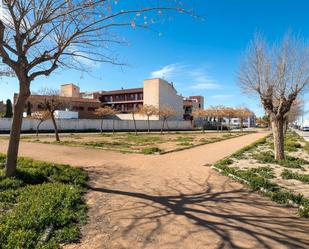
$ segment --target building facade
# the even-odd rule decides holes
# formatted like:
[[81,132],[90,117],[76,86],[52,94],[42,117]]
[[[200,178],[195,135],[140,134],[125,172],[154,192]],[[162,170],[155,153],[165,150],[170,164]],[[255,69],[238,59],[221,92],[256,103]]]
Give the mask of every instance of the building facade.
[[130,89],[123,89],[119,90],[107,91],[101,93],[99,99],[104,106],[109,106],[114,108],[120,112],[123,113],[130,113],[134,110],[136,110],[142,106],[143,106],[144,100],[143,88],[134,88]]
[[[192,110],[196,108],[204,108],[204,98],[201,96],[192,96],[185,99],[180,95],[177,92],[173,84],[158,78],[145,80],[142,88],[135,88],[107,91],[85,92],[80,92],[80,88],[76,85],[71,83],[62,85],[57,100],[63,103],[61,106],[61,111],[65,110],[78,112],[78,117],[82,119],[87,118],[93,119],[98,118],[94,113],[96,109],[100,107],[109,106],[119,111],[118,119],[133,119],[131,114],[134,110],[136,111],[144,105],[150,105],[159,109],[163,107],[170,107],[174,109],[177,114],[169,119],[179,120],[183,120],[185,112],[192,113]],[[25,107],[26,112],[30,102],[31,110],[33,112],[44,110],[43,109],[42,103],[52,96],[36,95],[31,95]],[[14,103],[16,102],[17,94],[14,95]],[[152,117],[152,119],[158,120],[160,117]]]
[[[60,95],[55,97],[51,96],[37,95],[31,95],[28,99],[26,104],[24,108],[24,112],[27,112],[28,106],[30,102],[30,104],[32,113],[44,110],[43,107],[43,103],[47,100],[51,100],[53,99],[61,103],[59,110],[66,110],[79,113],[78,114],[78,118],[85,119],[95,119],[100,118],[94,114],[94,111],[98,108],[102,106],[102,104],[99,100],[95,99],[86,99],[78,97],[65,97]],[[14,103],[16,103],[16,100],[18,95],[16,93],[14,96]]]
[[183,100],[184,118],[186,120],[192,120],[193,116],[192,115],[194,111],[200,109],[204,109],[204,97],[202,96],[190,96],[188,97],[184,97]]

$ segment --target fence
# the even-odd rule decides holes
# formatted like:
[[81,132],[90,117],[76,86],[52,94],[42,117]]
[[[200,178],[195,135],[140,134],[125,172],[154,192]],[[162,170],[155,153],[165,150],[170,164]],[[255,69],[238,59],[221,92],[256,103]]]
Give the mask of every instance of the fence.
[[[101,120],[85,119],[59,119],[55,121],[57,121],[58,127],[60,131],[80,131],[101,130]],[[116,131],[134,131],[134,121],[128,120],[103,120],[103,130],[108,131],[113,130],[113,126]],[[181,131],[182,130],[192,130],[192,126],[190,121],[168,121],[168,125],[171,130]],[[39,121],[35,120],[25,119],[24,118],[22,126],[22,131],[35,131]],[[0,132],[6,132],[10,131],[12,119],[8,118],[0,118]],[[146,120],[136,120],[137,131],[148,130],[148,124]],[[160,130],[162,125],[162,121],[156,120],[150,120],[150,129],[153,131]],[[49,120],[42,123],[39,130],[46,131],[53,130],[53,126],[51,120]],[[165,125],[163,130],[167,130],[167,126]]]

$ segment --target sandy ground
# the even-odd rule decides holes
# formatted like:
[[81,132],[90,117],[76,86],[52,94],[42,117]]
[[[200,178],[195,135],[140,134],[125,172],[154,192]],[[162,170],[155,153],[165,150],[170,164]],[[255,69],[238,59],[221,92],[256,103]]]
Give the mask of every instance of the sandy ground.
[[[266,134],[256,133],[187,150],[164,155],[154,155],[122,154],[113,152],[73,147],[28,143],[22,142],[20,154],[42,160],[69,164],[84,167],[90,174],[90,189],[86,196],[89,207],[89,221],[82,229],[82,243],[65,246],[69,249],[78,248],[100,249],[149,248],[177,249],[230,248],[309,248],[309,224],[308,219],[298,217],[295,209],[282,207],[252,192],[240,184],[220,175],[205,164],[211,164],[261,137]],[[7,141],[0,141],[0,151],[5,152]]]
[[[102,135],[98,134],[68,134],[64,135],[60,134],[62,142],[69,142],[76,146],[87,147],[86,143],[94,143],[98,142],[103,144],[95,148],[106,149],[116,151],[141,152],[144,148],[157,147],[162,151],[166,152],[170,152],[178,149],[211,142],[221,139],[226,139],[226,136],[238,136],[243,134],[234,132],[230,134],[226,132],[222,133],[212,132],[199,133],[193,132],[187,132],[183,133],[165,133],[162,135],[159,133],[144,134],[144,136],[148,137],[150,141],[136,141],[128,139],[128,133],[116,133],[113,135],[109,133]],[[21,136],[24,142],[56,142],[53,134],[48,135],[40,135],[39,137],[26,135]],[[180,139],[189,139],[189,141],[184,141]],[[118,144],[111,144],[116,142]]]

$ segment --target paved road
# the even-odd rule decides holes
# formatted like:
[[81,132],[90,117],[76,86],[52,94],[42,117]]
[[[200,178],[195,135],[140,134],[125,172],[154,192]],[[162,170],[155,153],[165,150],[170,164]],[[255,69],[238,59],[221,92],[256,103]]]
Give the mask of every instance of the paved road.
[[[89,221],[82,229],[82,243],[67,246],[67,248],[111,249],[128,248],[172,249],[225,248],[309,248],[309,220],[297,217],[296,210],[282,207],[255,193],[250,191],[242,185],[220,175],[204,164],[211,164],[260,138],[266,134],[257,133],[248,135],[171,154],[150,156],[145,155],[123,154],[113,152],[53,145],[22,143],[20,153],[24,155],[43,160],[83,166],[89,173],[90,179],[90,189],[86,196],[87,203],[89,207]],[[0,151],[6,151],[6,141],[0,141]]]

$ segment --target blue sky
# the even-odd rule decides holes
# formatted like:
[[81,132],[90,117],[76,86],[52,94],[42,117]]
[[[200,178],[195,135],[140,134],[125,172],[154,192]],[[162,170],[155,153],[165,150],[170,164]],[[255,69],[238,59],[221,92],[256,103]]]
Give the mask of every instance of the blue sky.
[[[288,29],[309,38],[309,1],[304,0],[200,0],[197,3],[196,13],[206,14],[204,20],[197,20],[185,15],[171,15],[171,20],[151,26],[155,31],[129,28],[118,30],[129,44],[125,46],[118,46],[112,48],[121,60],[127,62],[128,66],[120,67],[106,64],[94,65],[90,75],[76,71],[59,70],[49,77],[41,77],[34,81],[31,87],[33,91],[46,87],[57,89],[63,83],[71,82],[80,86],[82,91],[105,90],[134,87],[141,87],[144,79],[154,77],[161,77],[174,82],[178,92],[185,96],[192,95],[202,95],[206,98],[205,106],[221,104],[231,106],[237,106],[244,105],[255,111],[257,115],[262,115],[263,111],[256,96],[247,96],[242,94],[237,82],[237,72],[241,56],[256,31],[262,32],[271,41],[275,41],[281,38]],[[16,79],[1,78],[0,83],[0,100],[10,98],[18,89],[18,84]]]

